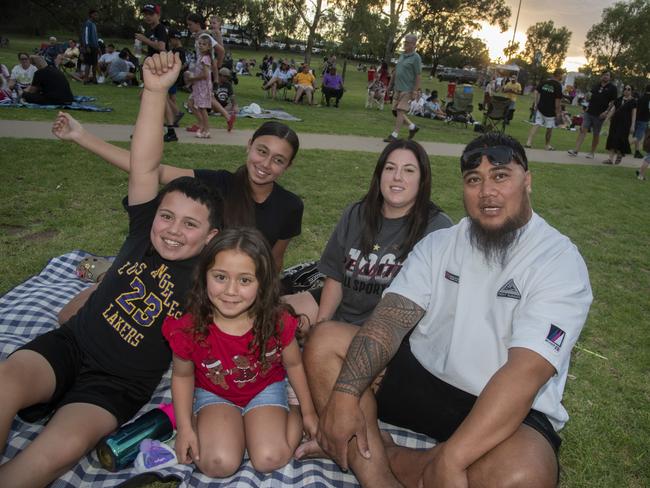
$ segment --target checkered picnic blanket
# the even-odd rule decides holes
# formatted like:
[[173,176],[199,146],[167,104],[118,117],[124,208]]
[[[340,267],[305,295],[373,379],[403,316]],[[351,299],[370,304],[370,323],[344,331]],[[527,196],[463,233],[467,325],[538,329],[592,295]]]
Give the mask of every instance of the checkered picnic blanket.
[[[88,285],[76,277],[75,269],[80,260],[89,254],[83,251],[73,251],[50,261],[42,272],[19,285],[0,298],[0,359],[4,359],[19,346],[57,326],[57,314],[64,304]],[[353,474],[342,473],[332,461],[326,460],[293,461],[282,469],[267,475],[257,472],[247,459],[236,474],[229,478],[217,480],[209,478],[194,470],[193,466],[177,466],[160,470],[161,475],[174,475],[182,480],[180,487],[205,488],[209,487],[264,488],[287,486],[330,488],[349,488],[359,486]],[[111,487],[117,485],[137,475],[133,468],[114,473],[102,469],[93,451],[85,457],[72,469],[52,484],[51,488],[76,488],[82,486],[94,486]],[[27,446],[40,433],[44,423],[27,424],[16,417],[13,422],[6,449],[0,459],[0,463],[6,462]],[[433,443],[425,436],[384,424],[385,429],[392,434],[397,443],[414,448],[430,447]],[[162,380],[149,404],[144,407],[140,414],[150,410],[162,403],[171,401],[170,382],[171,374],[169,370]]]

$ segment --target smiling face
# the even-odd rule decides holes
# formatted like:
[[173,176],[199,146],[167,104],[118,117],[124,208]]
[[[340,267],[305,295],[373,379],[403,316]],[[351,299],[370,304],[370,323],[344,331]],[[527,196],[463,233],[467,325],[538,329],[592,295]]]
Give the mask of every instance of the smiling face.
[[382,213],[386,218],[398,218],[406,215],[413,206],[415,202],[420,184],[421,172],[416,155],[411,151],[407,149],[396,149],[390,153],[382,170],[380,182],[380,190],[383,198]]
[[482,156],[481,163],[477,168],[463,172],[464,204],[468,216],[484,229],[490,231],[497,231],[514,222],[520,227],[526,223],[532,215],[529,197],[531,190],[531,174],[515,161],[505,165],[495,166],[489,162],[487,156]]
[[159,205],[151,228],[150,237],[153,246],[160,255],[165,259],[174,261],[188,259],[199,254],[208,241],[217,233],[217,229],[211,229],[209,221],[209,210],[205,205],[190,198],[178,191],[173,191],[166,194]]
[[256,301],[259,284],[256,274],[255,263],[248,254],[236,249],[230,249],[219,252],[215,257],[213,264],[207,271],[206,280],[208,298],[212,304],[215,322],[234,321],[247,318],[250,309]]
[[251,141],[248,147],[247,164],[248,176],[250,181],[253,186],[257,185],[259,186],[271,184],[284,173],[291,163],[294,153],[291,145],[284,139],[271,135],[262,135]]

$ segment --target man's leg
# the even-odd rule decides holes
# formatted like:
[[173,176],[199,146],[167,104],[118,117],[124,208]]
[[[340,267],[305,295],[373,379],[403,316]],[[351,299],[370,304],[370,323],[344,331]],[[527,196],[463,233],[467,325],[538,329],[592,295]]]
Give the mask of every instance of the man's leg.
[[10,486],[14,488],[45,486],[67,471],[97,444],[99,440],[117,427],[117,419],[106,410],[98,406],[85,403],[74,403],[66,405],[59,409],[36,439],[24,450],[0,468],[0,486]]
[[[303,353],[303,358],[310,388],[316,409],[320,414],[326,405],[343,363],[350,343],[360,328],[356,326],[335,322],[328,322],[318,326],[312,331]],[[368,442],[371,456],[368,460],[364,458],[359,454],[355,438],[350,441],[348,449],[349,464],[362,486],[375,487],[401,487],[390,470],[383,443],[378,426],[376,414],[376,404],[373,396],[368,389],[362,396],[361,405],[366,421]]]
[[573,155],[577,155],[584,140],[586,136],[588,128],[587,130],[584,125],[584,121],[583,124],[580,129],[576,142],[575,148],[573,151],[569,151],[569,153]]
[[532,146],[532,141],[540,125],[534,124],[531,128],[529,132],[526,144],[526,148]]
[[593,131],[593,135],[591,149],[591,153],[594,154],[595,154],[597,148],[599,143],[600,133],[595,131]]
[[547,148],[549,148],[553,129],[552,128],[548,128],[546,129],[545,138],[545,144]]
[[[548,441],[538,431],[523,423],[513,435],[487,453],[468,468],[467,472],[470,488],[496,487],[549,488],[557,486],[558,474],[558,465],[556,455]],[[436,454],[437,447],[427,450],[416,450],[394,445],[389,440],[387,448],[391,468],[402,484],[409,488],[415,488],[427,465]]]

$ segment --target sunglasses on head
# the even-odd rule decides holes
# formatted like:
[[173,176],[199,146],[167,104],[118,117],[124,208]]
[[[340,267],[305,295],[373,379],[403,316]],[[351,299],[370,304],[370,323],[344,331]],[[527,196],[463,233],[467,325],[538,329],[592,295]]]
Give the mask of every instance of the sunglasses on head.
[[460,158],[461,164],[461,172],[475,169],[481,164],[482,156],[486,156],[489,162],[495,166],[503,166],[508,164],[513,160],[519,164],[527,171],[528,169],[527,165],[515,151],[514,149],[508,146],[494,146],[490,147],[483,147],[464,152]]

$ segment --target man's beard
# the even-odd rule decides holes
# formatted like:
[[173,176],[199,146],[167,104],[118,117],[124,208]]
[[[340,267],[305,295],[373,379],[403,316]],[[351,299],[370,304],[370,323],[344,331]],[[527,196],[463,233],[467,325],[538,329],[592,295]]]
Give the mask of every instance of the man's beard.
[[530,211],[530,207],[524,199],[521,206],[521,211],[516,215],[507,219],[502,226],[493,229],[483,227],[478,219],[470,218],[469,235],[471,244],[483,254],[486,261],[490,264],[496,264],[502,267],[507,263],[509,251],[518,241],[524,226],[529,221]]

